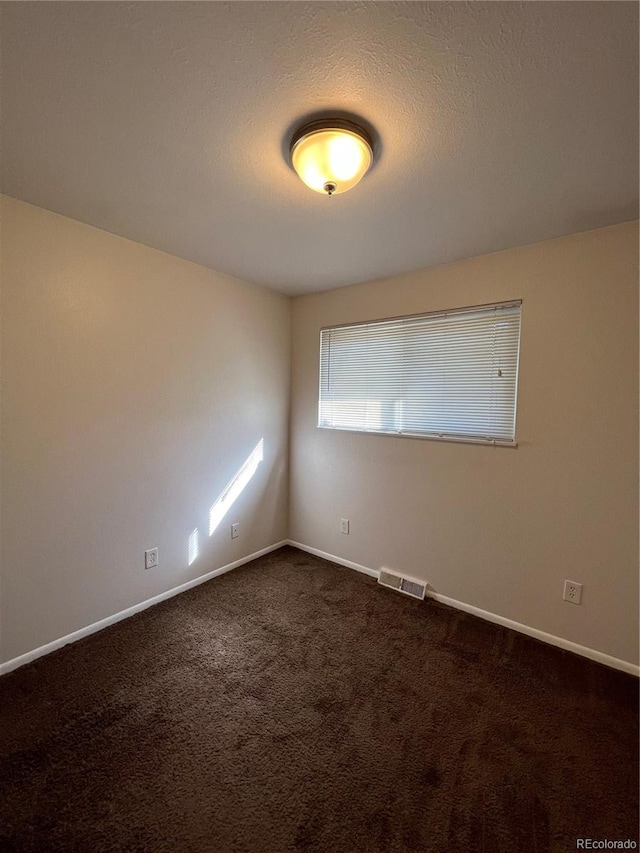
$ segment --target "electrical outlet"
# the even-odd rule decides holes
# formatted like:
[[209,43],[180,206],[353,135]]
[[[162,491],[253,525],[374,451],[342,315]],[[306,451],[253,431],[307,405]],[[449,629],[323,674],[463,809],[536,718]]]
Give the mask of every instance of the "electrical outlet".
[[349,520],[344,518],[342,518],[340,522],[340,533],[348,535],[349,533]]
[[581,604],[582,584],[569,580],[565,580],[563,598],[564,600],[578,605]]
[[158,554],[158,547],[146,550],[145,551],[145,569],[150,569],[158,566],[159,559]]
[[233,523],[231,526],[231,538],[234,539],[239,537],[239,523]]

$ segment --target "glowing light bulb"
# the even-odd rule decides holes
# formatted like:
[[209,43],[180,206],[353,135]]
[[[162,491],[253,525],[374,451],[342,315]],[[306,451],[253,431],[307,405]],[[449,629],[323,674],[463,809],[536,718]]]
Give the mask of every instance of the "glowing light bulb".
[[371,166],[373,158],[372,147],[365,133],[345,122],[339,123],[346,126],[332,127],[330,121],[324,126],[318,127],[318,122],[303,128],[294,138],[291,149],[292,164],[302,181],[314,191],[331,195],[346,192],[358,183]]

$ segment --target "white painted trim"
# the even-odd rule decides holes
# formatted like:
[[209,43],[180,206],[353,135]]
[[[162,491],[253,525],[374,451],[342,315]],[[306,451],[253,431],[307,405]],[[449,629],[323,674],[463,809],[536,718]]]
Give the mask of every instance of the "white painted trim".
[[456,600],[444,595],[427,590],[427,596],[456,609],[464,611],[490,622],[509,628],[549,644],[580,655],[615,669],[640,677],[640,666],[628,662],[551,634]]
[[[379,571],[339,557],[293,540],[287,539],[274,544],[135,605],[4,663],[0,665],[0,675],[5,674],[38,658],[129,617],[158,603],[179,594],[286,545],[294,547],[335,563],[378,579]],[[640,677],[640,667],[631,663],[495,614],[435,592],[427,588],[426,596],[452,607],[519,632],[560,648],[583,656],[618,670]]]
[[[433,591],[427,587],[426,596],[454,608],[471,614],[488,621],[516,631],[562,649],[575,653],[610,667],[640,678],[640,666],[614,657],[601,652],[490,612]],[[319,550],[292,540],[288,540],[287,544],[346,567],[351,568],[376,578],[379,576],[379,571],[366,567]]]
[[288,540],[284,540],[267,547],[166,591],[126,609],[19,656],[4,663],[0,664],[0,675],[3,675],[40,657],[48,654],[68,644],[90,635],[165,600],[175,596],[192,588],[262,556],[288,544]]
[[336,556],[304,544],[291,540],[287,540],[287,544],[298,549],[305,551],[319,557],[368,575],[377,579],[379,575],[379,571],[375,570],[345,559]]

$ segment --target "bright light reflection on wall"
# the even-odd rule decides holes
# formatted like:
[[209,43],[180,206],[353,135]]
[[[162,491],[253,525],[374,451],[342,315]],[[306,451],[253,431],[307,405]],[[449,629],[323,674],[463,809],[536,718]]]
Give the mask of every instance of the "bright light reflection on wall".
[[198,556],[199,552],[199,535],[198,528],[195,528],[192,532],[189,537],[188,546],[188,564],[191,565],[195,560]]
[[259,465],[263,460],[263,439],[261,439],[235,476],[225,488],[210,509],[209,518],[209,537],[213,534],[220,523],[230,508],[252,478]]

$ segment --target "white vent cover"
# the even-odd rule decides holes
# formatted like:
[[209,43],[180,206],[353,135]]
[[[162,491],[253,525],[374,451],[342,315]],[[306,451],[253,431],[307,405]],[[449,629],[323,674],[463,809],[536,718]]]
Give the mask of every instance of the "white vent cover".
[[425,598],[427,583],[421,581],[394,573],[386,569],[382,569],[379,574],[378,583],[386,587],[397,591],[421,600]]

